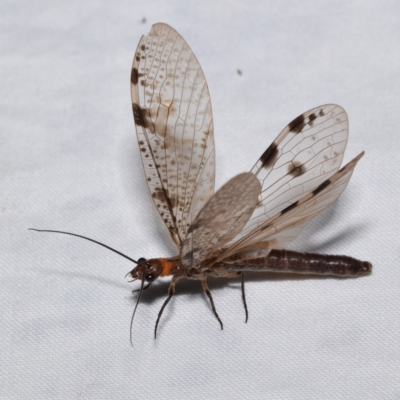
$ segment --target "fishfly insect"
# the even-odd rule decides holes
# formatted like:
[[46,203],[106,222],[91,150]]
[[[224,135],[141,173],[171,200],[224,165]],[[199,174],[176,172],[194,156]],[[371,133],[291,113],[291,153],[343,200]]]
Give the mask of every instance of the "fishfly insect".
[[333,203],[343,192],[363,152],[340,169],[348,137],[348,116],[342,107],[332,104],[316,107],[300,115],[287,125],[264,152],[250,171],[233,177],[214,194],[215,166],[215,153],[212,112],[209,91],[203,72],[197,59],[184,39],[171,27],[163,23],[153,25],[148,35],[141,38],[134,57],[131,73],[132,106],[141,158],[149,190],[157,209],[177,247],[179,255],[174,257],[135,260],[95,240],[67,232],[51,231],[80,237],[104,246],[137,264],[128,274],[132,279],[141,281],[138,299],[131,319],[131,344],[132,340],[132,322],[143,291],[159,277],[172,276],[167,297],[158,315],[154,331],[155,338],[162,313],[174,294],[177,281],[183,278],[200,280],[211,305],[212,311],[223,329],[223,324],[217,313],[207,282],[208,277],[242,278],[242,295],[247,321],[248,315],[244,291],[244,271],[283,272],[350,277],[364,276],[372,271],[372,264],[346,256],[301,253],[284,249],[300,234],[307,222]]

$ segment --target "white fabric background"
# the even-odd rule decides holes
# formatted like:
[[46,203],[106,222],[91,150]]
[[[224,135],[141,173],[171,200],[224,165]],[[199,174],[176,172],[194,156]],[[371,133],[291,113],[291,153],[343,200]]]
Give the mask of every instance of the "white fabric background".
[[[400,46],[398,1],[191,1],[183,0],[57,1],[3,0],[0,5],[0,68],[1,258],[0,397],[6,399],[162,399],[400,399],[400,373],[399,168]],[[160,307],[167,294],[168,280],[163,279],[145,294],[134,321],[134,349],[129,345],[129,322],[136,298],[124,276],[134,265],[103,248],[77,238],[27,231],[29,227],[71,231],[99,240],[135,258],[176,255],[174,246],[149,197],[139,157],[131,109],[129,82],[131,63],[139,39],[156,22],[167,22],[183,35],[197,56],[207,77],[213,104],[217,158],[217,188],[237,173],[248,170],[288,121],[312,107],[331,102],[342,105],[350,115],[350,137],[344,161],[366,151],[340,201],[310,223],[292,249],[349,255],[374,263],[373,275],[358,279],[343,279],[249,274],[246,285],[250,319],[245,325],[239,280],[209,281],[225,329],[221,332],[198,282],[178,282],[176,295],[161,320],[158,340],[153,340],[153,328]]]

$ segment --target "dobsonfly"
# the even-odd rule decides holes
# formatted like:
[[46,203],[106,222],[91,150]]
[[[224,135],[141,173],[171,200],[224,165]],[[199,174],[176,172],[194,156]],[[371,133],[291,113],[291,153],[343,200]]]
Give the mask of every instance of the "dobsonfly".
[[154,330],[155,338],[162,313],[174,294],[176,282],[182,278],[199,279],[211,305],[212,310],[223,330],[223,324],[217,313],[207,282],[208,277],[242,278],[242,295],[247,321],[248,314],[244,291],[244,271],[265,271],[352,277],[362,276],[372,272],[372,264],[349,257],[296,252],[285,249],[300,233],[307,222],[333,203],[343,192],[363,152],[340,169],[348,137],[348,118],[344,108],[333,104],[319,106],[302,114],[289,123],[263,153],[250,172],[234,176],[214,194],[215,168],[215,154],[212,111],[208,87],[199,62],[184,39],[171,27],[163,23],[153,25],[149,34],[141,38],[135,54],[131,71],[132,106],[140,152],[147,184],[155,205],[177,247],[179,255],[174,257],[135,260],[95,240],[68,232],[52,231],[80,237],[104,246],[137,264],[128,274],[132,279],[141,281],[138,297],[131,321],[131,344],[132,340],[132,322],[143,291],[159,277],[172,276],[167,297],[158,315]]

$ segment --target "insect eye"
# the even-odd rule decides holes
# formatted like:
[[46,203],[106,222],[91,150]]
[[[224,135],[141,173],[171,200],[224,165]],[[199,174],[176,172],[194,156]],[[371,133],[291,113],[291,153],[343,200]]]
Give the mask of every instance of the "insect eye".
[[151,274],[149,274],[145,276],[146,281],[149,282],[153,282],[155,279],[156,278],[155,275]]
[[138,260],[138,264],[142,263],[146,261],[146,259],[142,257],[143,258],[139,258]]

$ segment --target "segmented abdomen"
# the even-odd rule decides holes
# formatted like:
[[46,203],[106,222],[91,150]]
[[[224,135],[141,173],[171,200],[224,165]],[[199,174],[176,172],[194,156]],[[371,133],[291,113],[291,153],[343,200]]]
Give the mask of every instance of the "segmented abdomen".
[[325,255],[310,253],[303,253],[286,250],[273,250],[265,257],[242,261],[244,264],[240,264],[229,265],[228,270],[235,271],[263,271],[295,273],[353,277],[365,275],[371,273],[372,269],[372,265],[368,262],[364,262],[347,256]]

